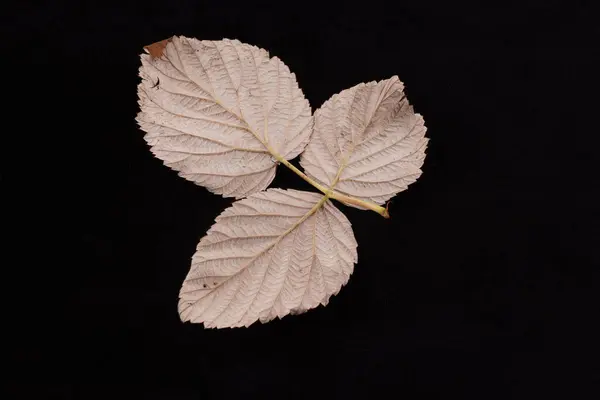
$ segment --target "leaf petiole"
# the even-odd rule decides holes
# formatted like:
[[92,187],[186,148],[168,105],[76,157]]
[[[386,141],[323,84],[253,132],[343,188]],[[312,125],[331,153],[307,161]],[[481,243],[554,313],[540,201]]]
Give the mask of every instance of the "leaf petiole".
[[320,184],[309,177],[302,171],[300,170],[288,161],[279,155],[273,154],[277,161],[283,164],[294,172],[304,180],[325,194],[329,198],[335,199],[343,203],[350,204],[371,210],[379,214],[385,218],[390,218],[390,216],[387,207],[383,207],[371,202],[359,199],[336,192]]

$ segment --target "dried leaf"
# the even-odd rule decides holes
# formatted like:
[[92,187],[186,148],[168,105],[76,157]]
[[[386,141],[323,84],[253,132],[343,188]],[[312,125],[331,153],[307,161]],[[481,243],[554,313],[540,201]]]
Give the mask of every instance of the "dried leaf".
[[[210,41],[174,37],[146,47],[147,54],[142,55],[141,82],[138,88],[141,110],[137,119],[154,154],[182,176],[225,196],[250,197],[236,202],[222,213],[199,244],[180,292],[179,312],[183,321],[202,322],[208,328],[248,326],[258,320],[264,322],[293,313],[300,313],[328,302],[347,282],[357,261],[357,244],[349,221],[328,199],[333,198],[358,208],[368,208],[388,218],[387,209],[379,206],[420,177],[427,141],[423,119],[415,113],[404,96],[403,85],[396,76],[384,81],[358,85],[333,96],[311,117],[309,106],[289,69],[278,58],[269,58],[266,51],[234,40]],[[325,194],[277,189],[260,192],[268,186],[274,177],[276,165],[280,161]],[[287,161],[303,152],[301,162],[307,176]]]
[[236,202],[222,213],[199,244],[189,272],[180,292],[179,312],[183,321],[203,322],[205,326],[218,328],[248,326],[258,320],[265,322],[291,313],[295,314],[304,312],[321,304],[326,305],[331,296],[337,294],[342,286],[347,282],[357,260],[356,243],[350,222],[326,197],[320,194],[293,190],[270,189]]
[[362,83],[333,96],[315,112],[315,122],[313,134],[300,162],[307,175],[321,184],[349,196],[378,204],[382,204],[399,192],[404,190],[420,176],[428,139],[424,137],[426,130],[423,119],[420,115],[414,113],[403,92],[403,85],[395,76],[390,79],[379,82]]
[[204,41],[182,37],[174,37],[147,47],[148,54],[141,55],[140,75],[142,80],[138,87],[139,102],[141,107],[137,120],[154,155],[185,178],[224,196],[242,197],[265,189],[274,177],[278,157],[288,160],[300,155],[307,143],[312,129],[312,120],[310,107],[289,68],[276,57],[270,58],[266,51],[236,40]]

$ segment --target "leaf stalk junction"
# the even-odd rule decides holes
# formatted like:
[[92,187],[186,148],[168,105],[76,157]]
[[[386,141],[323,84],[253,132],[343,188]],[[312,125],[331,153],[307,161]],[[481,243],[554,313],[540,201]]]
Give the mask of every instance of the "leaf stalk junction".
[[390,218],[389,212],[387,207],[383,207],[371,202],[359,199],[336,192],[330,187],[328,188],[320,184],[312,179],[287,160],[274,152],[272,150],[271,153],[276,160],[290,169],[304,180],[323,193],[324,193],[327,198],[331,198],[339,201],[343,203],[361,207],[375,212],[386,218]]

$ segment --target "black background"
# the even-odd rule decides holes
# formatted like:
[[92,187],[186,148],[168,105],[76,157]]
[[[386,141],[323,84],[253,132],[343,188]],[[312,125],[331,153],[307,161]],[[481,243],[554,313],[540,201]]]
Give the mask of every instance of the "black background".
[[[11,387],[16,397],[165,399],[261,397],[300,398],[476,398],[480,399],[597,398],[599,373],[596,349],[598,312],[597,273],[599,259],[597,138],[599,44],[598,15],[588,1],[513,2],[363,2],[359,4],[227,2],[76,2],[56,1],[34,6],[24,1],[3,21],[5,85],[11,91],[12,109],[4,121],[23,117],[27,122],[19,137],[41,151],[40,160],[7,145],[5,156],[6,183],[12,183],[35,204],[23,215],[32,225],[18,225],[30,235],[18,264],[26,281],[6,281],[16,288],[41,287],[15,296],[12,303],[17,339],[11,346]],[[392,200],[390,221],[373,213],[339,206],[351,220],[359,246],[359,260],[349,284],[324,308],[247,329],[206,330],[200,325],[182,324],[177,315],[177,295],[196,245],[219,213],[232,202],[178,177],[150,153],[135,122],[139,57],[143,46],[176,34],[206,39],[236,38],[266,49],[289,65],[314,110],[333,94],[359,83],[398,75],[405,84],[408,99],[425,118],[430,144],[422,178]],[[271,187],[313,190],[283,166]],[[46,253],[40,245],[52,240],[60,242]],[[28,172],[26,178],[11,180],[12,172]]]

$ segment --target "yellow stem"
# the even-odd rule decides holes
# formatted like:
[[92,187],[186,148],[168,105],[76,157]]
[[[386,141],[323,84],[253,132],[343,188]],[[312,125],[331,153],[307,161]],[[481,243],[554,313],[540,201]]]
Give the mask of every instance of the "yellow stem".
[[362,200],[333,191],[332,191],[329,197],[335,199],[344,203],[359,206],[376,212],[385,218],[390,218],[389,212],[387,207],[383,207],[376,204],[368,201]]
[[290,169],[307,182],[325,194],[329,198],[335,199],[344,203],[359,206],[376,212],[386,218],[390,218],[390,216],[387,207],[383,207],[371,202],[359,199],[339,193],[316,182],[288,161],[279,155],[278,155],[274,157],[281,163]]

